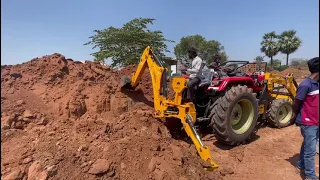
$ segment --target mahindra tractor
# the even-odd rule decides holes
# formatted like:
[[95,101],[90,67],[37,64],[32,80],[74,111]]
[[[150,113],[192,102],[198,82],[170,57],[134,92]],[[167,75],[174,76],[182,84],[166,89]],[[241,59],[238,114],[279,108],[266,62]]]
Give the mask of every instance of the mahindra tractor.
[[[224,70],[215,70],[208,68],[203,64],[201,68],[202,82],[196,87],[196,91],[193,103],[195,104],[197,113],[197,124],[204,123],[211,127],[217,135],[220,141],[230,145],[238,145],[249,139],[254,131],[258,121],[262,121],[267,122],[274,127],[278,128],[282,128],[293,124],[293,114],[291,104],[294,98],[296,92],[297,84],[292,74],[289,74],[285,76],[281,74],[265,73],[267,68],[267,63],[251,63],[247,61],[228,61],[220,65],[229,68],[220,68]],[[247,66],[255,67],[256,71],[249,74],[243,70]],[[190,78],[184,72],[183,77],[187,79]],[[260,69],[263,64],[265,69]],[[182,96],[186,97],[186,93]]]

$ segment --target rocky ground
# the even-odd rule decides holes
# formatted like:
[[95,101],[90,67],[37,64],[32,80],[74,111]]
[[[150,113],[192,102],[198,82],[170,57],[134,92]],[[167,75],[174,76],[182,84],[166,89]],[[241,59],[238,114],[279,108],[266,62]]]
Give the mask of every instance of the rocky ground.
[[120,71],[112,70],[110,67],[91,62],[84,63],[67,59],[63,55],[54,54],[31,60],[18,66],[1,66],[1,176],[3,180],[20,179],[34,180],[39,179],[72,179],[76,180],[85,179],[173,179],[177,180],[196,179],[234,179],[238,180],[251,179],[301,179],[300,175],[295,174],[294,166],[297,160],[301,142],[301,136],[298,128],[294,126],[279,130],[268,127],[261,127],[254,141],[249,144],[232,148],[218,143],[212,135],[206,135],[203,139],[205,144],[210,147],[214,161],[221,166],[217,171],[207,172],[203,170],[193,144],[183,138],[177,138],[181,131],[178,122],[162,122],[153,118],[152,89],[148,73],[143,78],[144,84],[140,84],[136,92],[121,92],[119,86],[119,80],[122,75],[131,73],[135,67],[127,67]]

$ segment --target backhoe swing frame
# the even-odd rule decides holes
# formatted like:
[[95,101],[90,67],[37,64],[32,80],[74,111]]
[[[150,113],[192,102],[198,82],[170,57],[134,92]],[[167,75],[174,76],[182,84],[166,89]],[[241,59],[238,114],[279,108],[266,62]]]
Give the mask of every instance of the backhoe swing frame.
[[[183,91],[187,88],[187,80],[182,77],[172,77],[172,86],[175,93],[175,96],[173,100],[167,98],[167,75],[168,69],[164,66],[164,62],[154,54],[149,46],[147,46],[144,51],[139,62],[136,72],[131,75],[131,78],[127,77],[122,77],[122,88],[133,89],[138,85],[145,70],[148,67],[151,75],[153,91],[155,112],[154,116],[159,119],[172,118],[176,118],[180,119],[185,131],[190,138],[193,142],[201,159],[210,164],[208,165],[204,165],[204,170],[211,170],[215,169],[219,167],[216,163],[214,163],[211,157],[210,151],[208,147],[203,145],[202,141],[193,124],[196,122],[196,109],[193,103],[182,104],[182,95]],[[154,61],[153,56],[155,59]]]

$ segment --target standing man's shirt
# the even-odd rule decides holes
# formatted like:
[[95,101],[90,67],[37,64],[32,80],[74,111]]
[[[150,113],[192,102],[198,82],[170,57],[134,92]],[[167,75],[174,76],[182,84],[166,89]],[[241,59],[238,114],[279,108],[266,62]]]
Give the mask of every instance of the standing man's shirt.
[[301,104],[299,113],[297,114],[296,121],[297,124],[312,126],[318,126],[319,124],[319,82],[316,81],[308,77],[308,78],[301,82],[297,89],[297,94],[295,98],[304,102]]
[[193,78],[196,77],[197,72],[199,71],[202,63],[202,59],[198,56],[196,56],[192,61],[191,68],[186,70],[188,71],[187,72],[191,73],[190,74],[189,78]]

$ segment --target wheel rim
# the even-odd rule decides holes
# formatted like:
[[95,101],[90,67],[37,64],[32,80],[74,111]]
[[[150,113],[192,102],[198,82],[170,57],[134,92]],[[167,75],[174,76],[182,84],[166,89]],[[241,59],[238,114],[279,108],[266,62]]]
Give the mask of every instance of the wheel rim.
[[245,100],[241,100],[233,107],[231,115],[231,126],[233,131],[237,134],[242,134],[246,132],[251,127],[254,117],[254,109],[252,104],[249,100],[243,99]]
[[292,116],[292,109],[290,105],[289,104],[285,104],[281,106],[277,112],[277,114],[276,119],[281,123],[286,123],[290,121]]

